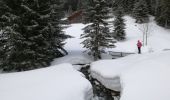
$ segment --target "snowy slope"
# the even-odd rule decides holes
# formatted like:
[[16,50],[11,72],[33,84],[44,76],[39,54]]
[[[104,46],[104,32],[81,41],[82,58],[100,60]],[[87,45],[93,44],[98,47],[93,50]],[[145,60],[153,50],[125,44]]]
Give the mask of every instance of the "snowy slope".
[[[53,63],[52,61],[52,65],[59,64],[67,62],[67,63],[76,64],[80,64],[89,63],[93,61],[92,58],[85,53],[82,52],[86,50],[85,47],[84,49],[82,44],[79,44],[84,40],[80,39],[80,35],[83,34],[83,30],[82,29],[86,26],[83,24],[79,23],[77,24],[71,24],[69,28],[65,29],[66,34],[68,34],[74,37],[67,40],[66,41],[65,49],[68,51],[69,55],[68,55],[64,57],[55,59]],[[142,53],[154,52],[161,51],[165,49],[170,49],[170,44],[169,46],[170,40],[170,30],[166,29],[163,28],[157,25],[156,24],[153,20],[154,18],[152,17],[150,18],[149,29],[148,46],[142,47]],[[137,53],[137,48],[136,46],[137,40],[141,40],[142,42],[142,36],[143,38],[142,31],[139,29],[142,29],[142,25],[138,24],[135,23],[135,19],[132,18],[128,16],[125,16],[124,19],[125,19],[126,27],[126,35],[127,39],[124,41],[115,43],[116,47],[116,48],[111,49],[107,49],[110,51],[127,52]],[[111,23],[109,24],[112,26],[112,22],[114,18],[112,18],[107,21]],[[103,59],[105,59],[112,58],[105,55],[104,54]],[[112,28],[111,26],[111,31],[113,28],[113,26]]]
[[85,50],[86,49],[82,47],[84,46],[80,44],[82,41],[82,39],[80,39],[80,35],[83,34],[83,30],[82,30],[85,26],[85,25],[80,23],[78,24],[72,24],[69,28],[65,29],[66,34],[73,36],[73,38],[67,39],[66,43],[65,48],[68,52],[69,54],[66,56],[59,58],[55,59],[52,63],[52,65],[54,65],[63,63],[67,62],[65,63],[78,64],[84,64],[92,62],[92,58],[90,58],[85,52],[83,55],[83,53]]
[[[148,45],[147,47],[143,47],[142,50],[144,52],[149,52],[152,48],[152,51],[160,51],[164,49],[170,49],[170,44],[169,46],[170,38],[170,30],[163,28],[157,25],[156,25],[155,21],[152,20],[155,19],[151,17],[150,19],[150,23],[147,25],[149,25],[148,38]],[[127,39],[126,40],[122,42],[118,42],[116,45],[117,47],[112,50],[117,51],[133,52],[137,52],[137,50],[136,46],[137,40],[141,40],[142,42],[143,38],[143,35],[141,30],[143,30],[143,25],[141,24],[137,24],[136,25],[135,20],[128,16],[126,16],[123,18],[127,21],[125,22],[126,24],[126,32],[127,36],[126,34]]]
[[80,51],[85,50],[83,47],[83,45],[79,44],[83,41],[80,39],[80,35],[83,34],[83,30],[82,29],[86,26],[83,24],[80,23],[76,24],[71,24],[71,26],[69,28],[65,29],[66,34],[68,34],[74,37],[66,40],[68,41],[65,41],[68,43],[65,45],[65,49],[69,50],[70,51]]
[[[5,74],[0,74],[0,100],[87,100],[92,96],[92,92],[90,83],[85,79],[81,73],[74,70],[72,66],[69,64],[60,64],[62,65],[53,66],[46,68],[31,71],[15,73]],[[90,93],[91,95],[87,94]]]
[[[135,68],[129,69],[126,73],[122,73],[121,77],[123,90],[122,93],[121,99],[119,100],[170,100],[170,77],[169,79],[170,73],[170,60],[169,62],[170,56],[170,51],[168,51],[166,52],[156,53],[154,54],[142,56],[140,57],[144,59],[143,60],[132,65]],[[145,57],[146,56],[148,57]]]
[[[111,49],[111,51],[131,52],[137,52],[137,48],[136,46],[137,40],[141,40],[142,42],[142,37],[143,37],[141,29],[142,29],[143,25],[135,23],[135,19],[132,18],[128,16],[125,16],[124,19],[125,19],[126,27],[125,32],[126,30],[126,35],[127,39],[125,41],[119,42],[116,43],[116,48]],[[170,38],[170,30],[163,28],[157,25],[156,24],[153,17],[150,18],[149,29],[148,46],[143,48],[142,49],[143,52],[148,52],[152,49],[154,51],[160,51],[164,49],[170,49],[170,44],[169,46]],[[82,47],[84,46],[80,44],[80,43],[84,40],[80,39],[80,35],[84,32],[83,31],[82,29],[86,26],[83,24],[72,24],[71,27],[68,28],[64,31],[68,34],[74,37],[76,38],[74,38],[68,39],[66,42],[65,49],[69,51],[70,55],[72,51],[83,51],[86,49]],[[112,19],[108,19],[111,25],[114,18],[110,18]]]
[[120,59],[112,60],[103,60],[95,62],[92,65],[91,72],[93,77],[97,78],[99,80],[107,87],[111,89],[118,90],[122,90],[121,100],[169,100],[170,98],[170,78],[167,77],[170,76],[170,61],[169,63],[170,55],[170,51],[163,51],[161,52],[151,53],[140,55],[131,55]]

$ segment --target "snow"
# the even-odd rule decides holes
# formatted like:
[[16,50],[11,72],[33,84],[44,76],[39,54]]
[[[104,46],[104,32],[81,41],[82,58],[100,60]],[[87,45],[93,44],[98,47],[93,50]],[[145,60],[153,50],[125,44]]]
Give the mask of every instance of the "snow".
[[[148,45],[142,47],[142,54],[140,55],[136,54],[130,55],[126,57],[113,60],[103,60],[95,62],[91,64],[91,75],[96,78],[104,85],[108,88],[118,91],[122,92],[121,100],[128,100],[132,99],[133,100],[137,99],[154,100],[168,100],[170,91],[168,89],[170,80],[166,77],[169,76],[169,70],[168,66],[170,66],[168,59],[170,54],[168,50],[170,49],[170,30],[163,28],[159,26],[153,21],[153,17],[152,16],[149,25]],[[66,62],[69,63],[76,64],[90,63],[94,61],[87,55],[82,53],[85,49],[84,50],[83,45],[79,44],[83,41],[80,36],[83,32],[85,25],[81,24],[72,24],[69,28],[65,30],[66,33],[75,37],[70,39],[65,42],[67,42],[65,48],[70,54],[62,58],[57,59],[51,64],[58,64]],[[109,49],[109,51],[124,52],[128,52],[137,53],[137,48],[136,46],[137,40],[142,40],[143,35],[141,30],[142,28],[142,24],[136,24],[134,19],[128,16],[123,17],[126,21],[126,39],[127,40],[115,43],[116,47],[117,48]],[[108,21],[112,23],[113,18]],[[105,55],[104,59],[106,58],[108,59],[107,55]],[[164,65],[164,68],[161,67]],[[80,69],[81,65],[80,67],[77,69]]]
[[[86,25],[79,23],[75,23],[77,24],[71,24],[69,28],[65,29],[66,34],[73,36],[75,38],[71,38],[67,40],[66,39],[66,44],[64,48],[68,51],[69,54],[67,56],[60,58],[55,59],[53,63],[52,61],[52,65],[60,64],[63,63],[80,64],[85,64],[90,63],[93,61],[92,58],[85,53],[82,53],[86,50],[81,43],[83,40],[84,39],[80,39],[80,35],[83,34],[83,30],[82,30]],[[141,48],[143,54],[144,53],[153,52],[157,52],[161,51],[165,49],[170,49],[170,44],[169,46],[170,40],[170,30],[166,29],[163,28],[159,26],[153,21],[155,19],[152,17],[151,16],[149,26],[149,30],[148,45]],[[143,38],[142,31],[139,29],[143,28],[141,24],[136,24],[134,19],[128,16],[125,16],[124,19],[125,19],[126,27],[126,38],[128,38],[124,41],[118,42],[114,45],[116,45],[116,48],[110,49],[107,50],[111,51],[120,52],[124,52],[137,53],[137,45],[136,47],[137,40],[141,40],[142,42],[142,36]],[[108,59],[112,58],[105,54],[103,54],[102,57],[104,59]],[[112,20],[114,20],[114,18],[112,18],[107,21],[110,22],[110,24],[112,24]]]
[[81,73],[77,71],[69,64],[61,64],[59,65],[53,66],[36,70],[14,73],[4,74],[0,74],[0,100],[48,100],[88,100],[90,99],[92,95],[91,84],[83,77],[82,73]]
[[64,63],[68,63],[73,64],[76,69],[78,70],[83,66],[79,66],[75,64],[88,64],[92,62],[93,61],[92,58],[85,53],[82,53],[86,50],[82,47],[84,46],[80,44],[82,41],[82,39],[80,39],[80,35],[83,34],[83,30],[82,29],[86,26],[83,24],[79,23],[77,24],[71,24],[71,26],[63,31],[67,32],[65,33],[74,37],[66,40],[67,44],[66,42],[65,48],[68,52],[68,55],[65,56],[60,58],[55,59],[52,63],[52,65],[54,65]]
[[[75,38],[71,38],[66,41],[65,49],[70,53],[67,56],[55,59],[50,67],[41,69],[23,72],[15,73],[4,74],[0,74],[0,100],[22,100],[24,97],[24,100],[89,100],[92,96],[92,88],[89,82],[85,79],[83,74],[75,70],[75,67],[78,71],[82,66],[76,65],[77,64],[88,64],[92,62],[91,67],[91,75],[96,78],[104,85],[108,88],[118,91],[122,92],[121,96],[121,100],[170,100],[170,94],[170,78],[168,78],[170,71],[170,64],[169,60],[170,56],[170,44],[170,30],[162,28],[154,23],[152,16],[150,24],[151,26],[149,31],[148,46],[142,47],[142,54],[133,54],[126,57],[121,58],[113,60],[101,60],[94,63],[91,57],[84,53],[85,49],[81,43],[83,40],[79,38],[83,32],[84,24],[73,24],[68,28],[64,30],[67,34],[72,36]],[[142,41],[142,33],[140,30],[142,27],[142,25],[134,23],[136,21],[128,16],[123,17],[126,21],[126,29],[127,39],[124,41],[118,42],[115,44],[117,48],[109,49],[109,51],[128,52],[132,52],[137,53],[137,49],[136,44],[138,39]],[[112,58],[104,54],[104,59]],[[108,21],[111,22],[113,18]],[[71,64],[75,65],[77,66],[72,66]]]
[[[122,93],[121,99],[119,100],[137,100],[135,99],[142,100],[169,100],[170,98],[170,78],[167,77],[170,75],[170,64],[169,60],[170,56],[170,51],[163,52],[140,56],[144,59],[143,60],[139,62],[132,64],[133,68],[128,70],[127,71],[126,73],[122,73],[121,77],[123,90]],[[148,57],[145,57],[146,56]]]
[[[156,24],[153,17],[151,15],[150,19],[149,26],[148,45],[143,47],[142,48],[142,53],[154,52],[161,51],[164,49],[170,49],[170,44],[169,46],[170,38],[170,30],[168,29],[166,29],[157,25]],[[128,16],[125,16],[124,19],[125,19],[126,27],[125,32],[126,30],[126,39],[125,41],[121,41],[116,43],[116,48],[110,49],[108,50],[111,51],[124,52],[128,52],[137,53],[137,48],[136,46],[137,40],[143,40],[142,37],[143,37],[141,29],[142,29],[143,26],[144,25],[135,23],[135,19],[132,18]],[[82,30],[86,25],[79,23],[75,24],[71,24],[70,27],[64,30],[67,34],[72,36],[75,38],[71,38],[67,40],[66,41],[65,49],[69,52],[69,55],[76,56],[80,54],[80,57],[84,59],[88,59],[92,60],[86,55],[81,53],[86,50],[81,43],[83,40],[84,39],[80,39],[80,35],[83,34],[83,30]],[[111,25],[114,18],[112,18],[108,20],[110,26],[111,31],[113,30],[112,28],[113,26]],[[77,54],[75,53],[76,51],[77,53]],[[68,58],[67,56],[66,58]],[[71,60],[71,57],[70,58]]]
[[163,52],[148,53],[140,55],[132,55],[122,58],[114,60],[103,60],[92,63],[91,72],[92,76],[96,78],[100,81],[108,88],[122,92],[120,100],[169,100],[170,98],[170,78],[167,77],[170,75],[170,64],[169,60],[170,56],[170,51],[161,51]]
[[[150,20],[149,26],[149,30],[148,45],[146,47],[142,47],[142,51],[143,53],[148,52],[152,51],[150,50],[157,51],[161,51],[166,48],[170,49],[169,41],[170,43],[170,30],[163,28],[157,25],[156,24],[153,17],[151,17]],[[127,39],[126,40],[121,42],[117,42],[116,45],[117,47],[112,50],[114,51],[129,52],[133,52],[137,53],[137,49],[136,46],[137,40],[142,40],[140,41],[144,40],[141,38],[143,37],[141,29],[143,29],[142,26],[144,25],[137,24],[135,23],[135,19],[132,18],[128,16],[126,16],[123,18],[127,21],[125,22],[126,24],[126,32],[127,36],[126,34]]]
[[86,54],[81,53],[84,51],[69,51],[68,53],[70,54],[63,57],[55,59],[51,64],[54,65],[56,65],[64,63],[68,63],[73,65],[76,70],[80,70],[83,66],[80,65],[87,64],[88,64],[92,62],[93,61],[92,58],[91,58]]
[[92,60],[88,55],[81,53],[84,51],[69,51],[68,53],[70,54],[63,57],[55,59],[52,63],[52,65],[55,65],[63,63],[69,63],[74,65],[75,64],[87,64],[93,61]]
[[[113,89],[111,90],[121,91],[121,87],[120,80],[119,76],[122,71],[127,69],[131,66],[127,66],[125,65],[130,65],[137,62],[135,61],[137,60],[133,60],[127,61],[128,59],[126,57],[122,57],[124,58],[121,58],[113,60],[102,60],[94,62],[91,65],[91,75],[95,78],[97,79],[104,85],[108,88]],[[127,57],[132,58],[130,57],[135,58],[135,57],[138,58],[135,56],[139,56],[137,55],[131,55]]]
[[83,30],[82,29],[86,26],[83,24],[77,23],[79,24],[72,24],[71,27],[67,28],[65,31],[66,33],[74,37],[75,38],[71,38],[66,41],[67,42],[65,46],[66,51],[67,50],[69,50],[76,51],[74,50],[78,51],[82,51],[86,50],[82,47],[84,46],[80,44],[82,41],[82,39],[80,39],[80,35],[83,34]]

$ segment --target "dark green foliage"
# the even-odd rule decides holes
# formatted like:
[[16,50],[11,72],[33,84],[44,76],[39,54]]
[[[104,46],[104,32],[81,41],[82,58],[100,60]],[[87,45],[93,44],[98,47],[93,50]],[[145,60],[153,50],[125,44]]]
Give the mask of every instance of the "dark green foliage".
[[156,14],[156,20],[158,24],[158,25],[168,28],[170,28],[170,1],[168,0],[160,0],[159,6],[158,6]]
[[109,12],[109,8],[108,10],[107,4],[105,0],[91,0],[91,1],[85,11],[84,15],[84,20],[87,25],[88,22],[88,24],[84,29],[84,34],[80,35],[82,36],[80,37],[85,39],[82,43],[84,46],[84,48],[87,48],[89,52],[94,58],[94,60],[97,60],[101,58],[101,54],[104,49],[106,48],[110,48],[114,47],[114,44],[115,42],[112,36],[112,35],[109,30],[108,25],[107,27],[108,23],[105,20],[109,18],[108,14]]
[[133,7],[135,2],[137,1],[135,0],[113,0],[113,11],[118,10],[119,8],[119,11],[121,7],[123,9],[121,11],[125,14],[131,14],[132,12]]
[[143,23],[148,22],[149,18],[148,15],[149,13],[147,4],[145,0],[140,0],[136,2],[134,6],[132,15],[136,20],[137,23]]
[[62,48],[63,44],[63,40],[67,38],[67,36],[63,34],[64,33],[60,30],[62,29],[60,23],[61,16],[56,17],[58,16],[57,15],[56,11],[57,9],[61,11],[61,8],[57,8],[57,5],[60,5],[59,2],[50,1],[46,0],[1,0],[0,5],[1,5],[0,10],[0,24],[1,28],[3,31],[1,35],[0,36],[0,40],[1,44],[0,45],[0,52],[4,54],[0,57],[3,57],[2,62],[0,66],[6,71],[17,70],[17,71],[28,70],[41,67],[45,67],[49,65],[52,60],[57,57],[63,56],[61,52],[60,53],[59,48]]
[[114,29],[113,36],[116,40],[120,41],[125,39],[126,38],[125,35],[126,37],[125,30],[124,32],[125,26],[124,19],[122,18],[123,16],[121,11],[119,9],[116,13],[116,16],[114,22]]
[[81,8],[83,4],[84,3],[88,0],[63,0],[65,1],[64,6],[64,10],[66,10],[67,11],[71,9],[73,11],[77,11],[75,10],[81,9]]

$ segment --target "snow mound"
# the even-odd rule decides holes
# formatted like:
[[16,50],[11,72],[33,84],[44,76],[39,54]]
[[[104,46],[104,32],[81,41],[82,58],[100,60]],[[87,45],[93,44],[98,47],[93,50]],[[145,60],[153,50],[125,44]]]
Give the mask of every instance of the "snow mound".
[[169,100],[170,98],[170,78],[167,77],[170,76],[170,60],[169,62],[170,56],[170,51],[162,51],[160,52],[141,54],[142,55],[136,54],[132,55],[122,58],[114,60],[103,60],[92,63],[91,72],[92,76],[100,81],[104,85],[108,88],[115,90],[121,90],[122,94],[121,95],[121,99],[119,100]]
[[92,96],[91,84],[83,77],[82,73],[81,73],[77,71],[69,64],[60,64],[62,65],[53,66],[36,70],[23,72],[14,73],[6,74],[0,74],[0,100],[48,100],[89,100]]
[[[170,60],[169,62],[170,56],[170,51],[166,51],[166,52],[152,54],[147,56],[143,61],[134,63],[132,66],[134,67],[121,74],[122,85],[123,91],[122,90],[122,95],[120,100],[170,100],[170,78],[167,77],[170,76]],[[145,57],[143,56],[142,56],[143,58]]]

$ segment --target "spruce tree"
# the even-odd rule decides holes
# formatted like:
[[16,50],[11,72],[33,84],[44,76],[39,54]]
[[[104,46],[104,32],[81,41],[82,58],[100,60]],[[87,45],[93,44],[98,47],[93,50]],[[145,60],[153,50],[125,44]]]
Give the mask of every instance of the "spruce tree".
[[101,58],[101,54],[103,50],[103,49],[107,48],[111,48],[115,46],[114,45],[115,42],[112,36],[112,35],[109,30],[108,25],[107,27],[108,23],[105,20],[109,18],[108,14],[109,12],[109,8],[108,10],[107,4],[105,0],[91,0],[91,3],[89,3],[87,9],[85,11],[84,15],[85,23],[88,24],[84,29],[84,34],[80,35],[82,36],[80,37],[85,39],[82,43],[84,46],[84,48],[87,48],[89,52],[94,58],[94,60],[97,60]]
[[133,13],[132,11],[132,16],[136,19],[136,23],[143,23],[148,21],[149,20],[148,13],[149,15],[148,8],[147,4],[145,0],[139,0],[134,4]]
[[166,28],[170,28],[170,1],[168,0],[161,0],[158,2],[160,2],[158,7],[157,10],[156,16],[156,20],[158,24],[158,25],[162,26]]
[[124,19],[122,18],[123,16],[121,11],[119,9],[116,13],[116,16],[114,22],[114,29],[113,36],[116,40],[120,41],[125,39],[126,38],[125,35],[126,37],[125,30],[124,32],[125,26]]
[[54,51],[56,55],[56,57],[65,56],[63,55],[67,54],[67,51],[62,47],[66,44],[65,43],[64,41],[68,38],[71,38],[71,36],[65,34],[64,31],[61,31],[66,27],[63,27],[63,25],[67,26],[65,22],[63,22],[65,21],[60,19],[64,17],[64,10],[63,6],[64,2],[61,0],[51,0],[51,6],[52,8],[50,16],[51,18],[50,23],[51,33],[50,31],[51,35],[51,42],[52,48]]
[[[44,0],[2,0],[0,9],[0,25],[3,32],[0,37],[1,37],[0,42],[2,42],[0,45],[1,50],[0,51],[3,55],[3,60],[1,66],[2,66],[4,70],[8,71],[15,70],[20,71],[24,70],[28,70],[36,68],[48,66],[53,59],[58,56],[59,56],[59,50],[57,51],[54,45],[55,44],[57,40],[52,38],[61,37],[63,35],[59,26],[59,19],[58,17],[57,22],[54,17],[54,9],[51,5],[53,4],[52,1]],[[59,40],[58,44],[56,45],[62,45],[63,40]],[[54,27],[54,26],[58,26],[59,28]]]
[[122,10],[121,10],[123,13],[130,14],[132,13],[132,10],[134,6],[134,3],[137,1],[135,0],[113,0],[113,11],[114,11],[119,9],[119,11],[121,6]]

